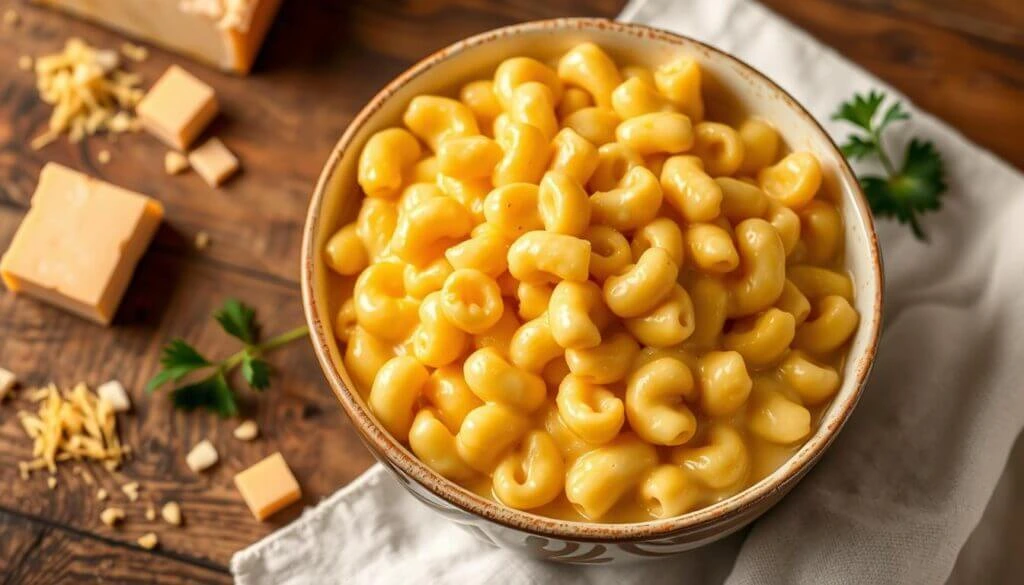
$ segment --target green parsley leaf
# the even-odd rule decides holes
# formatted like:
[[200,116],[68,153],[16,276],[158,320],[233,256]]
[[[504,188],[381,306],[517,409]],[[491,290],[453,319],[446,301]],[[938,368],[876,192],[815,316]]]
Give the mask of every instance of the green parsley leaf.
[[832,117],[835,120],[845,120],[865,130],[871,131],[872,127],[872,121],[879,107],[886,98],[883,93],[872,90],[866,97],[860,94],[855,94],[852,100],[842,103],[839,109]]
[[902,102],[896,100],[887,110],[879,123],[878,128],[879,133],[887,127],[891,123],[897,121],[908,120],[910,117],[909,113],[902,109]]
[[257,328],[255,322],[255,310],[236,299],[228,299],[213,316],[227,333],[239,339],[248,345],[256,344]]
[[229,385],[223,372],[219,370],[214,375],[194,383],[175,389],[170,395],[175,408],[191,411],[200,408],[215,412],[223,418],[234,416],[238,413],[238,409],[234,394]]
[[843,154],[847,157],[855,160],[859,160],[876,153],[877,148],[873,140],[864,138],[857,135],[849,135],[846,142],[841,147]]
[[192,347],[180,339],[174,339],[162,349],[160,361],[162,370],[150,380],[147,386],[147,391],[152,391],[169,381],[176,381],[196,370],[214,365]]
[[243,376],[250,386],[257,391],[261,391],[269,387],[270,365],[265,361],[254,357],[247,351],[243,357],[241,369]]

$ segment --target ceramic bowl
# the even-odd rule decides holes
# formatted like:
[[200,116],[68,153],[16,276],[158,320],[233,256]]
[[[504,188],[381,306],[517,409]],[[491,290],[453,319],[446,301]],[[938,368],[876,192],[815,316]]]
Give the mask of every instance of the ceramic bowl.
[[[728,54],[694,40],[649,27],[588,18],[569,18],[525,23],[484,33],[454,44],[417,63],[380,91],[351,122],[329,157],[314,192],[305,224],[301,263],[303,301],[317,357],[328,382],[369,449],[417,499],[487,542],[556,561],[595,564],[661,557],[691,549],[723,537],[747,525],[774,505],[807,473],[832,442],[857,403],[874,358],[880,329],[882,298],[881,259],[868,205],[846,161],[820,125],[793,99],[764,75]],[[419,94],[453,94],[461,84],[489,73],[506,57],[526,55],[548,61],[582,41],[596,42],[619,62],[655,66],[681,54],[697,58],[704,72],[705,100],[711,118],[735,123],[745,115],[757,115],[775,124],[789,148],[812,150],[820,159],[828,189],[842,199],[847,270],[852,274],[861,324],[852,342],[842,385],[814,433],[790,459],[769,476],[724,501],[679,517],[637,523],[611,524],[562,521],[515,510],[483,498],[437,475],[378,425],[342,364],[342,351],[334,337],[333,324],[341,299],[322,253],[326,240],[357,212],[361,197],[356,180],[357,159],[364,144],[374,132],[396,124],[410,99]]]

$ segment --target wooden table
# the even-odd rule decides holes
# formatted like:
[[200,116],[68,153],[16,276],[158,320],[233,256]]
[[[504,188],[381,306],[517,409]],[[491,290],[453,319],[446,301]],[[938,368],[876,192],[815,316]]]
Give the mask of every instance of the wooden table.
[[[141,387],[156,370],[159,347],[171,336],[183,336],[215,356],[231,351],[235,346],[208,316],[229,295],[255,305],[268,333],[302,323],[298,283],[298,245],[309,193],[328,152],[352,116],[375,91],[416,59],[467,35],[519,21],[566,15],[615,15],[623,0],[441,1],[402,2],[309,0],[286,2],[252,76],[243,80],[185,63],[218,89],[224,112],[214,129],[239,155],[246,170],[223,190],[211,190],[195,174],[167,178],[162,169],[163,147],[146,135],[130,135],[73,145],[62,141],[36,153],[26,146],[44,127],[49,110],[37,100],[32,75],[16,70],[18,56],[52,53],[72,34],[99,46],[118,47],[118,36],[48,11],[17,5],[23,21],[18,28],[0,28],[0,250],[5,249],[27,207],[41,164],[54,160],[161,199],[168,218],[141,264],[112,329],[100,328],[33,301],[0,293],[0,365],[15,370],[27,384],[121,381],[133,391],[135,411],[121,420],[122,436],[137,454],[116,478],[99,470],[94,473],[129,511],[130,519],[121,529],[106,528],[98,519],[104,504],[70,467],[61,468],[57,490],[48,490],[44,474],[21,482],[15,463],[30,456],[30,445],[14,413],[31,405],[23,396],[0,407],[0,575],[6,583],[97,582],[140,583],[227,582],[230,555],[296,517],[300,505],[264,524],[255,523],[231,484],[232,474],[277,449],[285,454],[305,489],[305,504],[312,504],[350,481],[372,463],[328,389],[307,343],[297,343],[271,356],[279,372],[271,389],[258,397],[244,390],[247,414],[259,421],[264,437],[248,444],[231,437],[234,423],[210,415],[174,413],[164,395],[145,396]],[[1024,14],[1016,0],[977,0],[969,9],[957,0],[770,0],[766,3],[909,95],[912,99],[1017,166],[1024,167]],[[196,476],[185,467],[184,453],[206,436],[220,448],[223,461],[211,472]],[[182,503],[187,525],[179,529],[143,520],[144,503],[170,500]],[[179,57],[155,50],[150,60],[136,67],[150,82]],[[116,487],[129,478],[142,482],[142,500],[128,505]],[[136,537],[151,529],[160,533],[161,547],[150,552],[135,546]],[[213,245],[202,253],[192,249],[193,236],[202,230],[211,234]],[[96,161],[102,148],[113,153],[109,165]],[[0,10],[16,4],[0,0]]]

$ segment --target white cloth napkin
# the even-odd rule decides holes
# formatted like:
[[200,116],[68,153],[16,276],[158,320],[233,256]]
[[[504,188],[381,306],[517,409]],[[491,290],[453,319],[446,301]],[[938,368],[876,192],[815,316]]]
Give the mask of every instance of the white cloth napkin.
[[[573,567],[539,562],[484,545],[413,500],[378,466],[274,535],[236,554],[231,566],[240,585],[330,583],[613,583],[814,584],[940,584],[946,582],[993,494],[1024,421],[1024,182],[1017,172],[931,116],[912,108],[913,120],[894,129],[893,143],[900,146],[911,134],[933,140],[945,158],[950,188],[942,211],[923,220],[932,242],[918,243],[906,227],[882,220],[878,226],[885,258],[887,302],[884,332],[873,376],[857,410],[825,458],[794,491],[747,532],[670,560],[624,567]],[[666,28],[707,42],[745,59],[787,89],[839,138],[847,130],[827,120],[838,104],[856,92],[880,87],[895,97],[896,92],[760,5],[744,0],[633,0],[620,18]],[[991,550],[1008,534],[1016,534],[1005,519],[1024,517],[1014,492],[1024,477],[1018,462],[1015,474],[1004,480],[999,497],[954,575],[956,583],[1005,582],[1022,574],[1021,555]]]

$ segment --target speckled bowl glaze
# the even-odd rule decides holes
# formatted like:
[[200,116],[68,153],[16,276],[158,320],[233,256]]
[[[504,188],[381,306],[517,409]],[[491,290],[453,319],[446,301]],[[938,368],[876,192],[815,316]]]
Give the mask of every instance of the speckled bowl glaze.
[[[723,538],[753,521],[776,503],[808,472],[829,446],[855,407],[874,359],[880,329],[882,300],[882,269],[876,236],[867,202],[843,156],[818,123],[785,92],[759,72],[731,56],[700,42],[648,27],[585,17],[532,22],[494,30],[451,45],[416,64],[380,91],[352,121],[328,159],[312,197],[304,231],[301,265],[303,301],[314,347],[327,380],[370,450],[417,499],[483,540],[538,557],[570,563],[601,564],[667,556]],[[437,475],[379,426],[342,365],[342,351],[334,337],[334,318],[341,302],[338,285],[323,259],[324,244],[337,228],[355,217],[361,197],[356,180],[357,159],[364,144],[374,132],[397,123],[411,97],[427,93],[453,95],[462,83],[490,73],[505,57],[526,55],[548,61],[583,40],[598,43],[619,62],[655,66],[683,53],[697,59],[705,73],[705,95],[710,117],[736,122],[739,115],[756,115],[773,122],[790,148],[811,150],[820,157],[828,189],[841,199],[846,229],[846,264],[854,280],[861,323],[852,343],[843,383],[815,432],[790,459],[769,476],[722,502],[675,518],[628,524],[587,523],[556,520],[509,508],[479,496]],[[716,104],[724,104],[729,114],[716,116]]]

